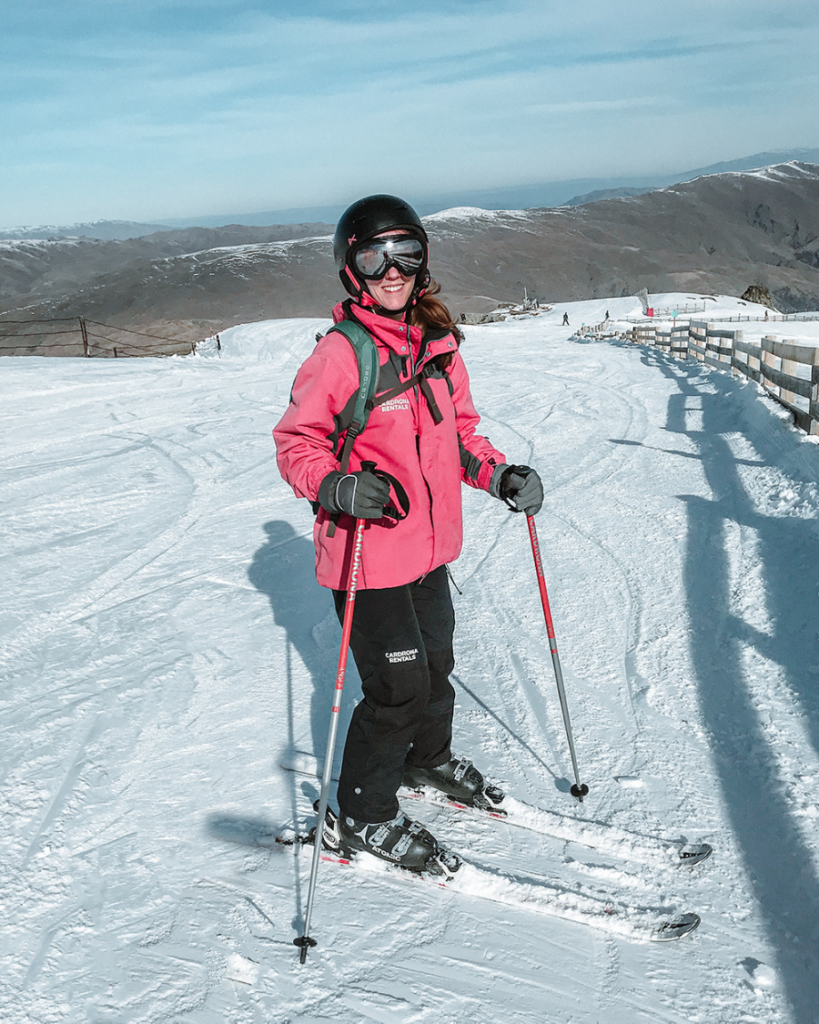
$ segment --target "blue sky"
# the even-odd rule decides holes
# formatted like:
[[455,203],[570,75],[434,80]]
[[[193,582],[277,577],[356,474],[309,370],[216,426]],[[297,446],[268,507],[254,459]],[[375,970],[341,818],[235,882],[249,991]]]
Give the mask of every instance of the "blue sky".
[[697,2],[568,0],[414,0],[410,3],[314,0],[256,3],[233,0],[0,0],[0,119],[3,141],[0,169],[0,226],[112,219],[155,221],[175,217],[345,203],[374,190],[423,195],[568,178],[673,172],[769,150],[819,146],[819,4],[814,0],[701,0]]

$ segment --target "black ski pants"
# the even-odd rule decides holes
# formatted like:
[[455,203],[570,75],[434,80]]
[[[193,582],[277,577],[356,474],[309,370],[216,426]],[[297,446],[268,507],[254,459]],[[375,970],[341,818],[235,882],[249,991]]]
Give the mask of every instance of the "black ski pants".
[[[354,710],[347,735],[338,790],[339,812],[363,822],[390,821],[398,812],[397,790],[401,783],[405,760],[419,767],[436,767],[449,760],[455,694],[448,677],[454,667],[453,646],[454,614],[445,565],[414,582],[400,587],[357,591],[350,646],[362,681],[363,699]],[[337,614],[342,622],[347,593],[334,591]]]

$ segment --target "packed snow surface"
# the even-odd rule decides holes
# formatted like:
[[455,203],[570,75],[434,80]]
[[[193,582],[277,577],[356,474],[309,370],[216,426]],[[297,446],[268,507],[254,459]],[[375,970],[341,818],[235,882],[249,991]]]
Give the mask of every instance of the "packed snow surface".
[[[322,863],[312,930],[319,944],[302,967],[293,946],[305,913],[310,856],[270,844],[276,832],[309,825],[316,780],[281,770],[283,756],[324,752],[340,632],[328,594],[313,581],[312,512],[278,477],[270,431],[285,407],[294,374],[328,321],[296,320],[248,325],[222,334],[222,353],[159,360],[3,359],[2,366],[3,607],[0,850],[0,1005],[7,1024],[258,1024],[304,1022],[599,1024],[811,1024],[819,1019],[819,594],[819,451],[755,385],[624,342],[572,342],[576,325],[631,314],[612,301],[561,305],[545,316],[468,328],[463,348],[484,430],[512,461],[538,467],[547,493],[537,522],[581,774],[591,793],[577,803],[525,521],[488,496],[464,487],[465,545],[451,571],[458,586],[455,745],[519,801],[562,816],[561,839],[416,802],[408,810],[485,872],[518,901],[503,903],[373,872]],[[700,930],[672,944],[640,942],[613,926],[622,909],[701,914]],[[692,870],[645,855],[661,839],[713,844],[714,856]],[[569,907],[612,907],[612,929],[551,916],[539,880]],[[344,730],[361,685],[351,662],[342,712]]]

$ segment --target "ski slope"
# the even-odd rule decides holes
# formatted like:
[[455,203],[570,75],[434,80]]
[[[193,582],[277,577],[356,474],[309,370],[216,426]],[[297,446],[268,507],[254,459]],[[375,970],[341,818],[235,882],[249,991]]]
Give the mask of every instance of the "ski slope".
[[[568,794],[571,772],[525,523],[487,495],[464,488],[466,544],[452,571],[457,586],[455,746],[516,797],[593,829],[713,844],[713,858],[689,870],[422,805],[407,808],[453,848],[499,873],[560,888],[572,899],[701,914],[700,930],[670,945],[635,942],[619,933],[544,914],[537,903],[512,905],[324,864],[311,929],[319,944],[302,967],[293,945],[305,906],[309,859],[296,851],[225,841],[307,824],[316,784],[277,767],[288,752],[323,753],[340,632],[328,595],[314,584],[310,510],[278,478],[270,430],[285,406],[294,374],[328,320],[266,322],[233,329],[198,357],[136,360],[8,359],[2,360],[2,541],[0,813],[0,1004],[7,1024],[275,1024],[317,1022],[576,1024],[812,1024],[819,1019],[819,529],[819,451],[755,385],[625,343],[569,341],[576,325],[635,313],[637,299],[560,305],[546,315],[469,328],[463,350],[486,434],[513,460],[538,467],[547,497],[537,521],[582,778],[591,791],[582,806]],[[344,698],[343,729],[361,689],[352,662]],[[737,313],[738,300],[720,299],[711,315]]]

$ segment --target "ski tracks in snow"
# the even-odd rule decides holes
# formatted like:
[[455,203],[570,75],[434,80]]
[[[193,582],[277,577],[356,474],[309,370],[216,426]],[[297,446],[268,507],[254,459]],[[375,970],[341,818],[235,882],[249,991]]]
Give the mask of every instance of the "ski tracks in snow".
[[[504,1018],[519,1024],[572,1020],[580,1024],[730,1024],[802,1024],[816,984],[792,965],[815,948],[797,901],[813,906],[807,866],[816,851],[816,740],[802,621],[789,633],[787,580],[770,567],[810,558],[815,495],[779,429],[746,423],[753,446],[711,418],[714,401],[739,402],[694,367],[663,368],[636,348],[566,343],[565,333],[535,320],[470,329],[465,354],[487,434],[514,461],[530,461],[543,474],[547,497],[538,525],[581,771],[593,791],[581,807],[565,793],[569,764],[525,523],[485,495],[465,490],[467,545],[453,572],[459,585],[456,749],[509,784],[510,792],[558,811],[674,838],[712,838],[717,853],[702,869],[659,873],[559,840],[524,835],[499,843],[499,830],[429,814],[432,829],[500,870],[557,877],[562,883],[702,913],[701,930],[672,948],[639,946],[509,908],[417,886],[347,885],[327,872],[319,878],[316,955],[301,969],[291,943],[304,909],[305,876],[294,856],[217,842],[206,823],[216,813],[278,825],[308,810],[313,793],[283,788],[274,768],[276,752],[316,732],[310,687],[323,696],[312,655],[286,608],[248,573],[272,518],[293,559],[264,563],[291,582],[307,579],[310,515],[277,478],[269,434],[320,321],[250,326],[224,336],[222,358],[154,361],[9,360],[10,411],[24,426],[1,456],[12,484],[14,604],[6,610],[2,821],[3,948],[0,996],[9,1024],[85,1024],[86,1020],[228,1024],[326,1019],[461,1024]],[[781,871],[771,844],[756,842],[729,804],[754,797],[802,864],[798,891],[779,899],[793,927],[777,929],[769,885]],[[737,663],[758,725],[749,752],[731,743],[746,719],[730,721]],[[720,580],[724,554],[730,607],[711,637],[706,568]],[[725,529],[712,531],[717,476],[735,465],[737,476],[718,509]],[[738,660],[726,659],[737,620],[742,624]],[[704,636],[706,662],[691,654]],[[803,606],[816,598],[799,583]],[[730,750],[741,769],[724,767]]]
[[[485,419],[487,432],[513,462],[530,461],[541,470],[547,499],[537,521],[562,663],[568,678],[569,700],[581,721],[599,715],[601,699],[608,717],[619,721],[625,739],[612,748],[621,750],[637,726],[624,678],[623,663],[634,599],[633,588],[620,561],[589,528],[581,529],[571,514],[577,491],[594,494],[623,468],[629,454],[607,442],[609,433],[638,440],[645,435],[645,410],[639,402],[611,384],[611,369],[587,348],[573,358],[571,374],[556,360],[528,394],[500,386],[500,393],[514,396],[498,411],[496,398],[477,403],[493,412]],[[480,560],[458,583],[464,589],[477,589],[484,614],[470,619],[462,646],[469,652],[492,652],[492,663],[474,667],[477,677],[494,680],[515,730],[526,736],[529,748],[545,743],[550,759],[567,779],[568,760],[562,720],[558,710],[543,614],[537,596],[532,558],[522,518],[492,507],[467,511],[467,550],[480,552]],[[596,617],[604,626],[602,634],[590,634],[587,613],[592,586]],[[522,754],[512,771],[531,772],[534,758]],[[519,569],[511,580],[505,570],[511,549]],[[589,681],[597,706],[587,706],[584,682]],[[486,384],[471,366],[476,393]],[[498,393],[497,367],[492,367],[493,395]],[[601,440],[598,423],[605,418],[607,433]],[[489,535],[483,519],[497,522]],[[542,788],[542,774],[529,796]],[[572,468],[553,474],[552,465]],[[533,718],[534,733],[526,718]],[[601,603],[608,614],[600,615]]]

